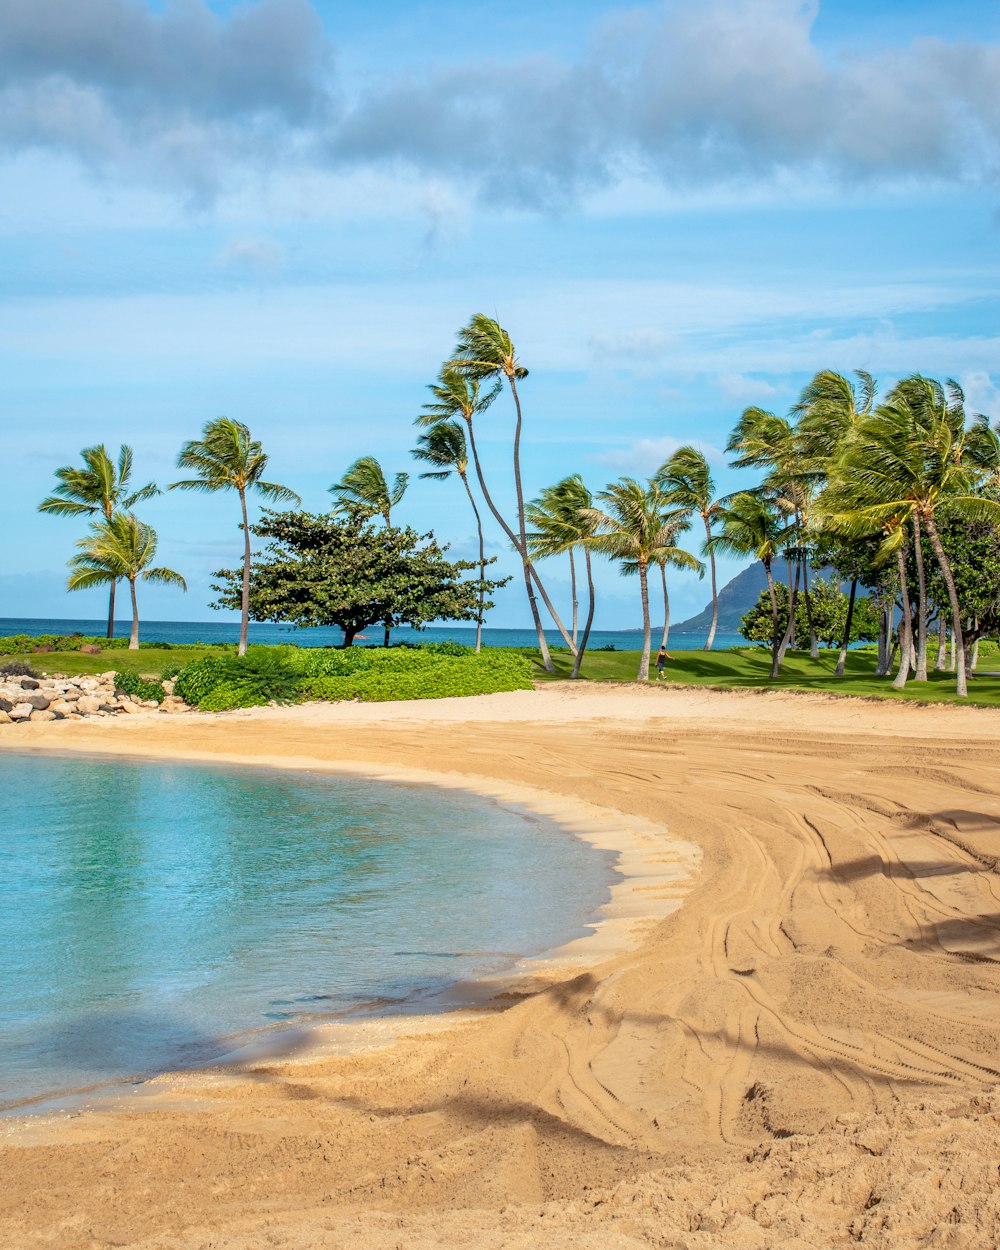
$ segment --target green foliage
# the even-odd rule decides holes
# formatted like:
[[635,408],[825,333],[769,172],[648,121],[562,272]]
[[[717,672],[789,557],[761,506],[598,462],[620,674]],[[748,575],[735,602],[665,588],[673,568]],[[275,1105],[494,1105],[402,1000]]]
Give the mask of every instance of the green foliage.
[[[128,637],[117,637],[110,639],[100,636],[69,635],[63,636],[50,634],[34,636],[23,634],[0,637],[0,655],[18,655],[32,652],[35,648],[48,647],[57,652],[77,652],[85,645],[99,646],[103,651],[128,649],[129,642]],[[139,642],[140,649],[170,650],[175,645],[167,642]]]
[[[479,591],[491,592],[507,581],[462,580],[461,574],[478,567],[478,562],[450,561],[430,534],[418,535],[413,529],[374,524],[355,508],[339,517],[301,512],[266,513],[261,523],[252,527],[254,535],[272,540],[263,557],[253,561],[250,582],[250,618],[292,623],[304,626],[334,626],[344,630],[348,644],[367,626],[383,621],[387,627],[406,624],[418,627],[437,619],[476,620],[480,612]],[[234,608],[240,605],[241,570],[221,570],[215,575],[220,578],[218,607]]]
[[406,655],[409,664],[385,663],[388,656],[399,656],[398,652],[380,652],[377,660],[368,667],[343,676],[307,677],[300,680],[299,687],[306,698],[334,700],[356,700],[367,702],[470,696],[521,689],[532,689],[532,667],[529,661],[518,655],[498,650],[463,655],[431,654],[421,651]]
[[[842,642],[848,606],[848,595],[822,578],[813,581],[810,587],[813,622],[818,642],[829,647],[839,647]],[[769,592],[765,589],[760,592],[757,602],[741,619],[740,632],[750,641],[772,646],[773,625]],[[858,595],[855,600],[852,622],[851,641],[863,641],[878,638],[878,622],[876,609],[869,598]],[[775,587],[778,610],[778,633],[783,635],[788,619],[788,589],[780,581]],[[797,636],[808,637],[808,616],[804,596],[800,593],[796,603],[795,623]]]
[[230,708],[260,706],[272,701],[287,702],[296,699],[296,683],[302,671],[296,664],[294,647],[250,647],[244,657],[231,653],[207,656],[188,665],[177,675],[174,689],[176,694],[190,704],[196,704],[204,710],[226,710]]
[[161,682],[142,678],[135,672],[131,670],[121,671],[114,674],[115,689],[140,699],[162,703],[167,695]]

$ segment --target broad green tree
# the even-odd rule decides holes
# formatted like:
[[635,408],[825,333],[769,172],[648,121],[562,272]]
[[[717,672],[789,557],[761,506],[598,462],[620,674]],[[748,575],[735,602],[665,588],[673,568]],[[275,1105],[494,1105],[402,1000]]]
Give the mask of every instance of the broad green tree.
[[247,426],[233,419],[222,417],[207,422],[203,428],[202,438],[184,443],[178,458],[178,467],[194,471],[195,477],[172,483],[168,489],[180,489],[211,493],[227,490],[236,490],[240,501],[244,539],[240,635],[238,655],[246,654],[249,617],[249,588],[251,553],[251,532],[248,519],[247,494],[251,490],[267,500],[301,503],[299,496],[289,488],[263,479],[269,458],[263,451],[261,443],[253,439]]
[[418,436],[417,445],[411,453],[417,460],[436,467],[419,475],[423,479],[446,480],[455,473],[461,481],[475,517],[478,538],[480,579],[480,609],[476,619],[476,653],[481,652],[485,591],[484,584],[486,563],[484,537],[481,516],[468,479],[469,456],[468,445],[463,427],[456,419],[445,419],[436,422]]
[[703,566],[695,556],[673,545],[676,517],[670,516],[663,490],[654,482],[644,484],[628,476],[614,483],[596,497],[605,507],[591,510],[588,519],[593,524],[594,534],[588,541],[595,548],[619,563],[624,575],[638,574],[643,620],[643,647],[637,681],[647,681],[649,677],[650,647],[650,621],[648,574],[650,565],[666,561],[681,567],[703,572]]
[[664,491],[669,506],[696,514],[701,518],[705,531],[705,540],[702,551],[709,559],[712,597],[712,618],[704,651],[712,649],[717,628],[719,607],[715,556],[712,542],[713,528],[722,504],[715,496],[715,485],[704,453],[692,446],[682,446],[676,450],[660,468],[655,479]]
[[[56,515],[100,517],[109,522],[117,511],[130,511],[138,504],[160,493],[159,488],[151,481],[136,491],[130,491],[134,451],[127,445],[120,446],[117,462],[113,462],[105,446],[100,444],[81,451],[83,466],[64,466],[54,471],[57,482],[52,494],[40,503],[38,511]],[[109,587],[107,638],[113,638],[114,630],[116,583],[112,581]]]
[[138,580],[179,586],[183,590],[187,589],[185,579],[172,569],[153,565],[157,548],[157,534],[150,526],[140,521],[131,513],[115,513],[109,518],[92,524],[89,535],[77,542],[78,554],[71,559],[67,590],[76,591],[125,579],[130,584],[132,619],[129,649],[137,651],[139,644],[139,619],[136,586]]

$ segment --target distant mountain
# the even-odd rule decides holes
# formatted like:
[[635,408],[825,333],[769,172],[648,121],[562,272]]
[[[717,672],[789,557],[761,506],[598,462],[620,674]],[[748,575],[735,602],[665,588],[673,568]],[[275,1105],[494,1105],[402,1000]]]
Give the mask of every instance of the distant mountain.
[[[719,612],[718,629],[725,631],[738,631],[742,617],[756,602],[761,591],[765,589],[767,584],[763,567],[760,561],[756,561],[725,585],[719,592]],[[712,605],[710,601],[702,612],[671,627],[678,632],[705,632],[711,627]],[[776,561],[773,567],[773,573],[776,579],[786,579],[786,566],[783,561]]]

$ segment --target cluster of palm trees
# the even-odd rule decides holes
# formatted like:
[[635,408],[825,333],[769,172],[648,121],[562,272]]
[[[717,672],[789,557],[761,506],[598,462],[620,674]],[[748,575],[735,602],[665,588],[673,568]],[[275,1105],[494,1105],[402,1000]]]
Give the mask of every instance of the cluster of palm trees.
[[[139,619],[136,588],[138,580],[176,585],[186,591],[186,580],[174,570],[154,565],[158,540],[155,530],[136,516],[134,507],[162,492],[153,481],[134,492],[130,488],[133,463],[133,449],[122,445],[115,464],[103,444],[82,451],[83,467],[65,466],[56,470],[56,487],[39,506],[39,511],[58,515],[94,518],[87,534],[77,542],[78,553],[70,560],[69,591],[109,585],[108,638],[114,635],[115,593],[119,581],[130,583],[132,619],[129,648],[139,648]],[[268,500],[301,503],[298,495],[286,487],[262,480],[268,459],[245,425],[224,417],[206,423],[201,439],[185,442],[178,458],[178,466],[193,471],[195,476],[171,484],[168,488],[213,492],[235,489],[240,499],[244,540],[241,624],[239,654],[246,653],[249,615],[250,535],[247,508],[247,492],[253,490]]]

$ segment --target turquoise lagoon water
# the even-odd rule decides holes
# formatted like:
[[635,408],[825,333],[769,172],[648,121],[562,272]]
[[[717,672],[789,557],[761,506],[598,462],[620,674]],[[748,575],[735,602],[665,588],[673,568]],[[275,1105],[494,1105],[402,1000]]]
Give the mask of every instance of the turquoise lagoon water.
[[3,818],[0,836],[0,1108],[44,1095],[209,1062],[231,1051],[252,1030],[277,1029],[286,1043],[309,1020],[366,1006],[414,1003],[467,979],[499,970],[579,934],[608,895],[612,861],[546,820],[465,792],[338,777],[177,765],[0,754]]

